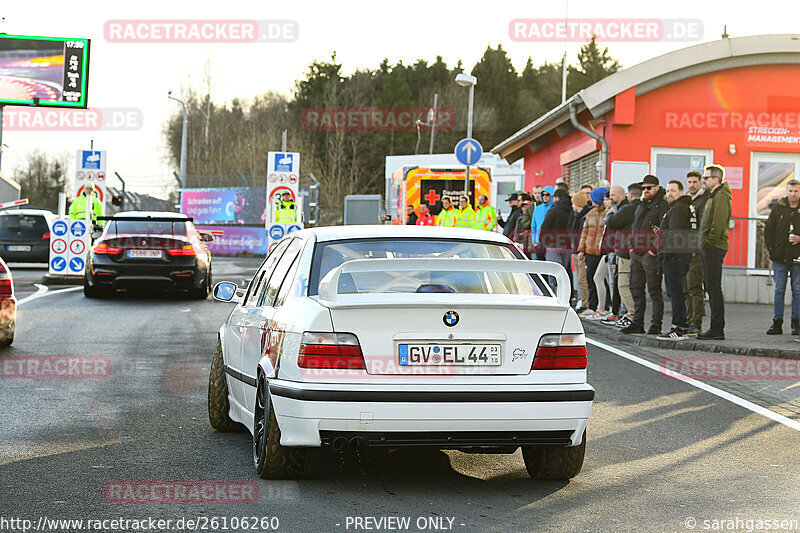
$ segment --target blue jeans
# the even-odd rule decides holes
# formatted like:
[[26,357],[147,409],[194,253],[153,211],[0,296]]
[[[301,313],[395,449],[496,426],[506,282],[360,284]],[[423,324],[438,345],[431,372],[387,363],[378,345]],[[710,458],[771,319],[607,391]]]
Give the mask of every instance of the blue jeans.
[[792,294],[791,315],[792,319],[800,318],[800,264],[773,262],[775,286],[774,307],[774,318],[783,320],[785,303],[785,294],[787,283],[787,279],[791,274],[791,288]]

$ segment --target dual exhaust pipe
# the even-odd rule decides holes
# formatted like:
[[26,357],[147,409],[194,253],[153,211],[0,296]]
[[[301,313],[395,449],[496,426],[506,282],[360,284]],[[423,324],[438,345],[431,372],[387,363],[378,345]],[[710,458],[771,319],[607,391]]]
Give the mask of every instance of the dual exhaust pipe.
[[356,436],[357,437],[351,437],[349,440],[345,437],[338,437],[333,440],[331,444],[333,450],[340,454],[345,452],[349,448],[358,451],[365,449],[368,445],[368,443],[364,438]]

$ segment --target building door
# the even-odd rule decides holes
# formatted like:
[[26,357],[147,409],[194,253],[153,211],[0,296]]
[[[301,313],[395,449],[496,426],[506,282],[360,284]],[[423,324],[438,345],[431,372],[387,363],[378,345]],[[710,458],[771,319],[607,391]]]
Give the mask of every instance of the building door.
[[772,209],[773,204],[786,195],[786,182],[800,176],[800,154],[775,153],[763,152],[751,152],[750,188],[748,232],[750,238],[748,244],[748,267],[762,270],[772,268],[763,240],[763,234],[765,223]]

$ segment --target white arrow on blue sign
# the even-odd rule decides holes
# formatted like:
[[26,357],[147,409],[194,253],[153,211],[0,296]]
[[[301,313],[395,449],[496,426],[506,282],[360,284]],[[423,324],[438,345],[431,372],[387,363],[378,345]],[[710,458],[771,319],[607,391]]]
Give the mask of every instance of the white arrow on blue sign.
[[52,260],[51,265],[53,270],[59,272],[63,270],[66,266],[66,259],[62,257],[57,257]]
[[483,152],[481,144],[473,138],[465,138],[458,142],[455,148],[455,155],[460,163],[466,165],[473,165],[477,163],[481,157]]
[[57,236],[62,236],[66,234],[68,230],[67,222],[59,221],[54,222],[53,227],[53,233]]
[[69,261],[70,270],[74,272],[81,272],[84,268],[84,260],[78,257],[74,257]]

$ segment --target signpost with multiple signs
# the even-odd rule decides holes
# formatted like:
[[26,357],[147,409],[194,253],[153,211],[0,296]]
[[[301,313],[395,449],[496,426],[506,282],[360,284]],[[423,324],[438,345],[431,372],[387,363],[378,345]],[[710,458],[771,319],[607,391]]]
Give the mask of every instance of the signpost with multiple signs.
[[[267,209],[269,213],[266,226],[269,250],[288,233],[301,229],[302,207],[298,204],[299,184],[300,154],[295,152],[268,152],[267,182]],[[284,193],[289,193],[291,201],[295,203],[295,221],[291,223],[279,223],[275,222],[276,208],[280,203]]]

